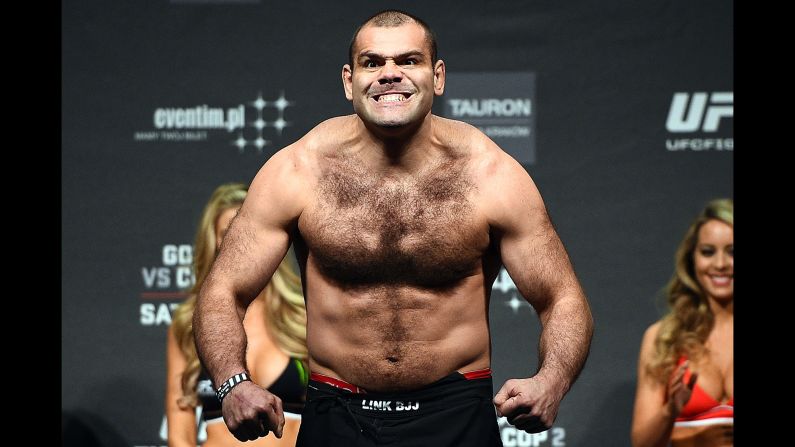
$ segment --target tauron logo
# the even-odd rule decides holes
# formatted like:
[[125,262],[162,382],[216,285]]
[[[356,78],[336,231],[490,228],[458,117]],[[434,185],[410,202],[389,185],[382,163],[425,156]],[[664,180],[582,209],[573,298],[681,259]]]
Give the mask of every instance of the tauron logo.
[[504,99],[488,98],[490,99],[450,99],[449,103],[452,108],[452,118],[461,119],[465,117],[500,117],[531,116],[531,100],[526,98]]
[[[668,151],[733,151],[733,140],[731,136],[732,128],[725,124],[733,115],[733,92],[696,92],[691,94],[686,92],[677,92],[673,94],[666,122],[666,129],[671,133],[677,134],[698,133],[708,137],[693,136],[682,138],[666,139],[666,147]],[[713,135],[719,132],[724,135]]]
[[714,92],[709,95],[704,92],[696,92],[691,95],[683,92],[676,92],[673,97],[666,124],[667,131],[676,133],[697,132],[700,127],[703,132],[717,132],[722,117],[733,117],[733,92]]
[[442,98],[442,116],[467,123],[477,128],[521,164],[535,164],[535,116],[538,112],[535,101],[535,72],[496,72],[454,73],[448,72],[445,84],[445,94]]

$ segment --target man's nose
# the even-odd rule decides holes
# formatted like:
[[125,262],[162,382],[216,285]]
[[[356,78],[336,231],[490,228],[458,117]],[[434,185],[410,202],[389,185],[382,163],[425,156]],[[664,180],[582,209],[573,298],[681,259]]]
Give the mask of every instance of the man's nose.
[[402,73],[399,66],[390,60],[386,62],[383,66],[380,71],[378,80],[380,84],[397,83],[401,82],[402,78]]

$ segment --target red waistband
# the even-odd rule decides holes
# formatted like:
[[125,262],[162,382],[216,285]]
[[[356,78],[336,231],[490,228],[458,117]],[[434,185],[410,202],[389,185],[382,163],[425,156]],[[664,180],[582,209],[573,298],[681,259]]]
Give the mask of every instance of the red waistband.
[[[359,393],[363,394],[367,392],[362,388],[342,380],[313,372],[310,375],[310,380],[324,383],[354,393]],[[472,380],[492,377],[492,372],[490,368],[483,369],[462,373],[465,379]]]
[[354,393],[366,393],[365,390],[355,385],[349,383],[340,379],[335,378],[324,375],[318,373],[312,372],[310,375],[310,379],[315,381],[325,383],[332,386]]
[[492,372],[490,368],[486,368],[484,369],[471,371],[461,374],[468,380],[472,380],[484,378],[489,378],[492,376]]

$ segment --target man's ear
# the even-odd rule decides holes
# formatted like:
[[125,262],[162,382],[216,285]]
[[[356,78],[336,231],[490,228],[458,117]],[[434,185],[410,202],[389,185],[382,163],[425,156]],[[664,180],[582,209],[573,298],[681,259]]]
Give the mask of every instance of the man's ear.
[[346,97],[351,102],[353,98],[352,95],[352,70],[349,64],[345,64],[342,69],[342,80],[345,93]]
[[444,91],[446,72],[445,65],[443,60],[438,60],[434,66],[434,94],[437,96],[441,96]]

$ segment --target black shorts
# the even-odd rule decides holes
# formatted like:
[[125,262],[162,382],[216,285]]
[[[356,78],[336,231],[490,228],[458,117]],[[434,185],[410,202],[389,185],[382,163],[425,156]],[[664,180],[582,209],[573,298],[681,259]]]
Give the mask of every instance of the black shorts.
[[409,392],[393,393],[362,393],[345,390],[317,380],[309,379],[306,405],[304,409],[296,447],[363,447],[378,446],[423,447],[502,447],[495,409],[492,400],[492,380],[490,376],[468,380],[462,373],[454,372],[448,376],[423,388]]

